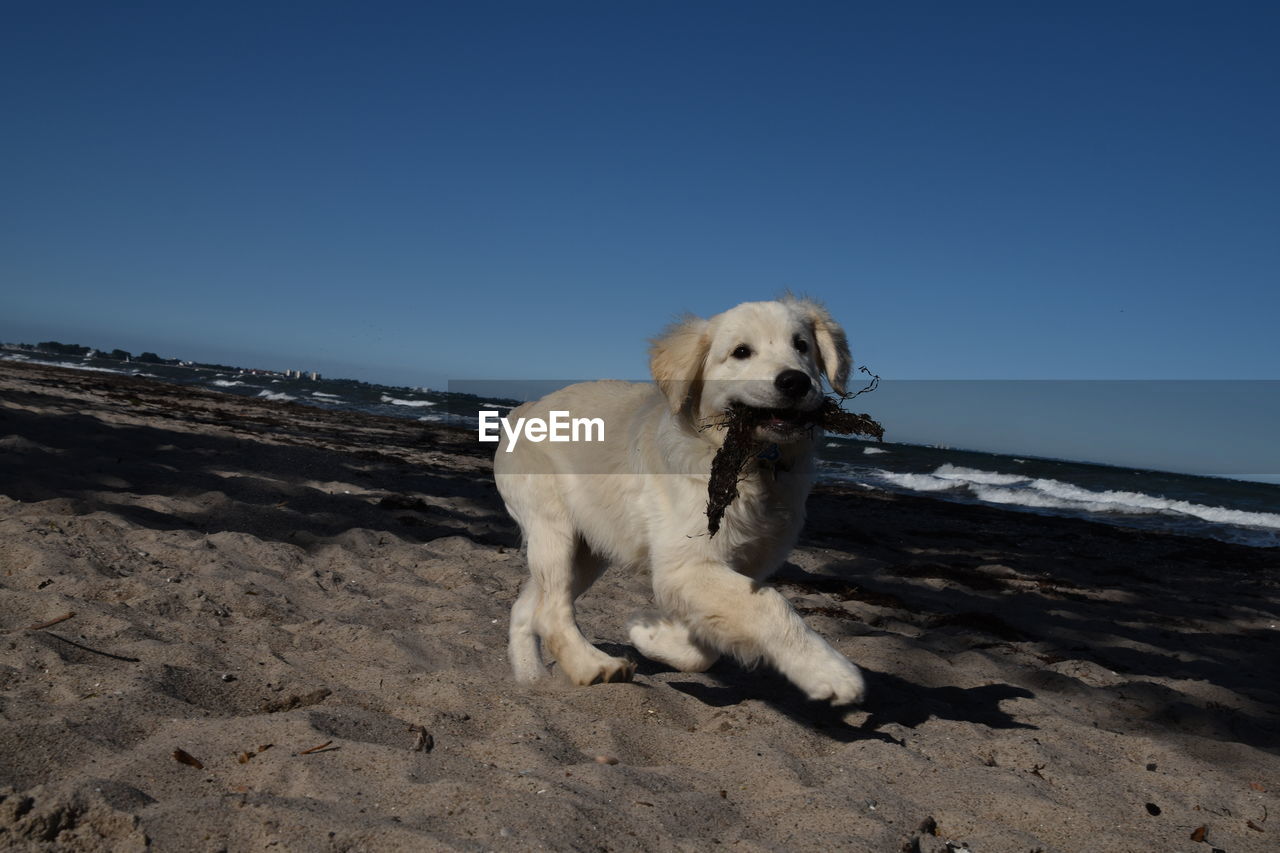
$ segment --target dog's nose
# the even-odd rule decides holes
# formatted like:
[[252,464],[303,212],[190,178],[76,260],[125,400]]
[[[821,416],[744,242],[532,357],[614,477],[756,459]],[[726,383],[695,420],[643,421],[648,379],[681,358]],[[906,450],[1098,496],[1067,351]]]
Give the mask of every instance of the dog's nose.
[[798,370],[786,370],[775,377],[775,385],[787,398],[796,399],[806,394],[811,389],[811,381],[807,374]]

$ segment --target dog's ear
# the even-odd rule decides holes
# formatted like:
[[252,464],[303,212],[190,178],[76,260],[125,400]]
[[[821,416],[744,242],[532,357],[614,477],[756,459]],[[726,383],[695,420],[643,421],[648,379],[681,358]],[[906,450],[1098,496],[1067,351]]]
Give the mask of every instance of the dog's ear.
[[843,396],[847,393],[846,387],[852,364],[852,359],[845,332],[822,305],[811,300],[791,298],[787,300],[804,315],[811,324],[818,349],[819,365],[836,393]]
[[696,396],[710,344],[709,322],[689,314],[671,325],[658,337],[651,341],[650,354],[650,365],[652,376],[667,399],[672,413],[679,413],[690,400]]

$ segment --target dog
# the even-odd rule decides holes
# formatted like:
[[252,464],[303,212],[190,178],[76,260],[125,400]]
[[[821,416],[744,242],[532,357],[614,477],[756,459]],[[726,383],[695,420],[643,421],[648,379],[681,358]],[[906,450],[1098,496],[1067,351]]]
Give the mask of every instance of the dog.
[[[532,682],[546,675],[541,644],[570,681],[578,685],[631,680],[635,663],[607,654],[587,641],[575,623],[575,602],[606,567],[650,571],[656,608],[633,615],[627,626],[630,642],[642,655],[685,672],[705,671],[724,653],[751,667],[762,661],[780,672],[811,699],[841,706],[862,702],[866,690],[860,670],[807,626],[779,591],[763,582],[785,561],[803,525],[805,502],[815,475],[815,446],[821,435],[803,416],[824,403],[823,377],[843,396],[852,363],[845,333],[821,304],[787,295],[778,301],[745,303],[708,319],[686,316],[650,343],[651,384],[602,380],[572,385],[514,409],[509,418],[549,418],[554,411],[603,420],[603,441],[561,443],[501,440],[495,455],[495,482],[508,512],[522,530],[530,573],[511,611],[508,655],[517,682]],[[713,457],[724,441],[724,431],[710,425],[734,404],[762,410],[754,436],[770,450],[747,464],[716,536],[707,530],[708,481]]]

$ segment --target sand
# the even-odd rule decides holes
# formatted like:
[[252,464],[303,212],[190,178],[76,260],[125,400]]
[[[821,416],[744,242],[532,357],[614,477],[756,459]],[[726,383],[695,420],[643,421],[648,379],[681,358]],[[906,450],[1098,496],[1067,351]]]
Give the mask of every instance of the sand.
[[[1280,849],[1280,556],[1277,552],[1067,520],[824,486],[812,495],[807,533],[776,582],[812,625],[868,673],[867,706],[843,714],[810,704],[775,674],[722,662],[705,674],[682,674],[642,660],[634,683],[574,688],[551,681],[531,689],[513,686],[505,659],[506,617],[524,573],[517,535],[493,489],[488,447],[465,431],[236,397],[111,375],[0,361],[0,847],[23,850],[746,850],[949,851],[1268,851]],[[583,630],[612,653],[625,653],[623,620],[649,601],[645,578],[612,573],[579,602]]]

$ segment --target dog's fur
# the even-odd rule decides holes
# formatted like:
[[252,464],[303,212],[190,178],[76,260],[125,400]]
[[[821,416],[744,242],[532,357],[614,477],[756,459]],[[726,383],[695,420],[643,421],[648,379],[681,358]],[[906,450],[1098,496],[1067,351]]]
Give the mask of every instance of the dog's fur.
[[[840,705],[862,701],[865,685],[858,669],[805,625],[783,597],[763,581],[782,564],[798,537],[813,476],[814,430],[787,425],[787,411],[807,411],[822,405],[822,374],[837,392],[844,393],[851,361],[844,333],[821,305],[787,296],[780,301],[743,304],[707,320],[688,316],[651,343],[651,370],[657,385],[608,381],[575,384],[517,408],[509,417],[548,418],[552,410],[605,420],[605,442],[561,444],[519,441],[510,453],[504,437],[494,458],[496,482],[508,510],[523,530],[531,574],[512,609],[509,655],[517,680],[527,683],[546,674],[538,639],[568,678],[577,685],[631,679],[635,664],[592,647],[575,624],[574,603],[607,565],[651,571],[657,609],[636,614],[629,622],[629,640],[643,655],[684,671],[704,671],[724,652],[751,666],[762,659],[780,671],[810,698]],[[724,439],[724,431],[704,426],[736,403],[777,412],[757,430],[757,437],[779,447],[776,462],[752,461],[717,535],[708,536],[706,511],[711,460]],[[808,377],[807,389],[793,371]]]

